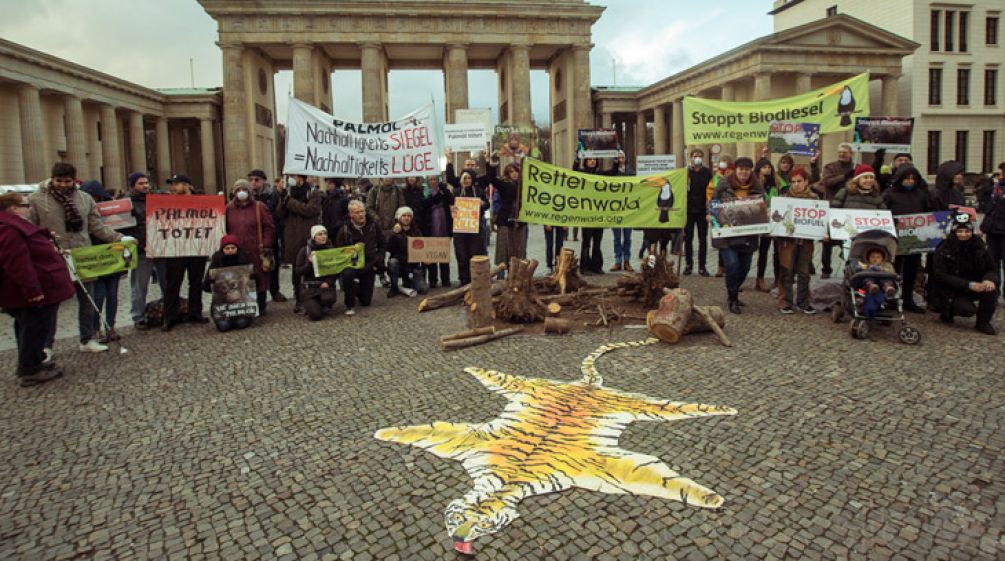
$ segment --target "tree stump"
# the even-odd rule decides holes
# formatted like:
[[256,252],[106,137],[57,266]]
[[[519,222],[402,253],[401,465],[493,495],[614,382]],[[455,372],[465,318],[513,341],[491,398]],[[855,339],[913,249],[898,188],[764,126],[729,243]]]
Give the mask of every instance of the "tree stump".
[[[688,322],[684,329],[684,335],[711,332],[713,328],[706,321],[698,311],[700,309],[704,310],[720,328],[725,326],[725,315],[721,307],[715,306],[692,306],[692,313]],[[651,328],[653,320],[657,313],[657,310],[650,310],[646,316],[646,325]]]
[[670,343],[677,343],[684,333],[692,314],[693,299],[689,292],[683,289],[674,289],[659,300],[659,306],[652,317],[652,321],[647,321],[650,333],[661,340]]
[[548,316],[552,317],[556,317],[560,315],[562,308],[561,304],[554,302],[547,304],[546,308]]
[[534,280],[535,288],[542,292],[550,294],[565,294],[578,291],[583,288],[590,287],[588,283],[578,276],[579,261],[574,251],[569,248],[563,248],[556,258],[556,265],[553,273],[549,276]]
[[653,308],[657,306],[664,294],[664,289],[668,288],[673,289],[679,287],[679,278],[672,265],[667,258],[667,254],[664,250],[657,255],[651,254],[649,259],[645,261],[642,268],[640,285],[642,301],[647,308]]
[[471,284],[470,297],[471,301],[468,307],[467,317],[468,327],[474,329],[492,325],[494,318],[494,312],[492,302],[492,290],[489,258],[485,256],[475,256],[470,258]]
[[541,321],[545,317],[546,309],[544,304],[536,298],[535,292],[532,284],[534,271],[539,263],[535,260],[529,261],[513,257],[510,261],[506,287],[502,293],[495,301],[496,317],[512,323],[531,323]]

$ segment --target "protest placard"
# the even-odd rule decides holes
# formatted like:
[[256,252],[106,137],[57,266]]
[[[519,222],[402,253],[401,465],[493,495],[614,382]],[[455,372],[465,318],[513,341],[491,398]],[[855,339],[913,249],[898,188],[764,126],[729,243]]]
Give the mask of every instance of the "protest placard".
[[895,216],[898,240],[897,255],[910,255],[928,253],[935,250],[948,234],[951,224],[952,211],[935,211],[935,212],[900,215]]
[[665,155],[638,155],[636,158],[636,166],[635,175],[642,176],[652,174],[656,174],[676,169],[676,155],[671,154]]
[[577,154],[580,159],[585,158],[613,158],[617,156],[619,152],[619,143],[616,129],[578,129],[578,143]]
[[86,281],[113,274],[125,272],[135,268],[138,262],[137,247],[136,242],[112,242],[114,243],[72,248],[70,254],[77,278]]
[[770,153],[813,156],[819,151],[820,133],[820,125],[815,123],[796,123],[780,121],[773,121],[769,127],[768,146]]
[[712,200],[709,204],[711,235],[713,239],[752,235],[767,234],[769,230],[768,206],[763,197],[758,195],[746,198],[727,201]]
[[313,267],[316,277],[337,275],[347,268],[361,269],[365,266],[364,245],[361,243],[354,245],[314,251]]
[[533,126],[511,125],[496,125],[492,140],[493,150],[498,152],[499,157],[512,159],[525,157],[540,158],[541,154],[537,129]]
[[724,142],[764,142],[768,138],[770,122],[783,121],[820,124],[820,134],[849,130],[853,129],[853,116],[870,114],[868,73],[863,73],[848,79],[816,90],[785,98],[745,102],[724,101],[686,96],[683,102],[685,144],[706,144]]
[[522,167],[522,185],[519,221],[553,226],[659,228],[682,228],[686,221],[686,193],[687,169],[675,170],[644,177],[603,176],[577,172],[527,158]]
[[96,207],[104,224],[110,228],[117,230],[126,228],[135,227],[137,223],[135,216],[132,215],[133,206],[131,198],[123,198],[114,200],[96,203]]
[[457,197],[455,200],[455,212],[453,216],[453,233],[479,233],[479,217],[481,205],[481,199],[476,197]]
[[147,234],[146,255],[151,258],[193,256],[208,256],[219,249],[219,244],[226,231],[225,200],[221,195],[164,195],[148,194],[146,210],[147,220],[146,226]]
[[853,150],[863,152],[875,152],[880,149],[895,152],[910,152],[914,118],[901,117],[860,117],[855,120],[854,138],[852,144]]
[[451,238],[445,237],[408,237],[408,259],[409,263],[450,263],[451,247]]
[[897,235],[896,225],[890,210],[863,210],[830,208],[828,213],[830,238],[841,241],[850,240],[863,231],[872,230],[882,230]]
[[828,234],[828,216],[829,202],[791,197],[776,196],[771,199],[770,214],[770,226],[769,235],[776,237],[785,237],[815,240],[822,240]]
[[212,293],[211,316],[214,320],[245,318],[255,318],[258,314],[258,308],[254,285],[254,269],[252,264],[227,267],[221,267],[209,269],[208,274],[212,283]]
[[439,174],[441,170],[439,157],[442,151],[437,144],[439,136],[431,103],[397,120],[377,123],[356,123],[344,121],[291,97],[289,104],[285,164],[284,173],[328,177],[332,176],[351,177],[401,177]]
[[479,122],[472,124],[446,124],[444,130],[446,149],[457,152],[464,151],[479,151],[487,148],[487,132]]

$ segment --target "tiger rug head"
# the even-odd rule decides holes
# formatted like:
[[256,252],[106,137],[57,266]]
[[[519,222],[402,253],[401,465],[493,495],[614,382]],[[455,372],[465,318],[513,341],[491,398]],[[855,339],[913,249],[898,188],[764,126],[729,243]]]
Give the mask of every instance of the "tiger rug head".
[[480,424],[433,422],[429,424],[378,429],[376,439],[413,445],[442,458],[460,461],[473,481],[473,488],[462,497],[451,502],[445,512],[446,529],[455,543],[469,545],[475,539],[498,532],[518,517],[516,507],[523,498],[577,488],[607,493],[645,495],[678,501],[704,508],[719,508],[725,500],[713,491],[675,472],[656,457],[620,449],[618,440],[626,427],[633,421],[666,421],[716,415],[736,415],[735,408],[664,400],[604,387],[593,362],[612,349],[655,344],[658,340],[653,338],[642,341],[607,344],[588,355],[581,364],[582,379],[571,382],[519,376],[476,368],[464,369],[490,390],[504,396],[508,403],[498,418]]

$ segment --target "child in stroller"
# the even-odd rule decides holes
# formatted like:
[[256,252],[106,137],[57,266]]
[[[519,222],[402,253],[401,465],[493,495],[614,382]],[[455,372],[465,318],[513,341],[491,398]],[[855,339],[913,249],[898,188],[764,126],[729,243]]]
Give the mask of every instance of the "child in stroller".
[[855,260],[858,271],[852,277],[852,287],[865,293],[862,305],[862,313],[866,315],[868,319],[874,319],[877,312],[881,310],[887,298],[892,298],[896,293],[896,283],[897,277],[893,264],[889,262],[885,250],[879,247],[870,247],[865,254],[865,261]]

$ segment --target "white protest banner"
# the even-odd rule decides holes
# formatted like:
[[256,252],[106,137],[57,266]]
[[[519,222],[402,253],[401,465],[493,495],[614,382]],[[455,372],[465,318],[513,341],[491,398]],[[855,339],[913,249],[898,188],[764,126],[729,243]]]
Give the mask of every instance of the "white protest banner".
[[639,155],[636,159],[636,164],[635,175],[640,176],[655,174],[671,170],[676,169],[676,155],[671,154],[669,155]]
[[481,124],[475,123],[471,124],[446,124],[444,131],[446,149],[457,152],[464,151],[479,151],[487,149],[488,136],[487,131]]
[[912,139],[914,119],[906,117],[858,117],[855,121],[853,150],[861,152],[875,152],[881,148],[892,152],[910,152]]
[[828,216],[829,222],[830,238],[834,240],[850,240],[860,233],[869,230],[882,230],[897,236],[896,224],[890,210],[863,210],[830,208]]
[[170,195],[148,194],[146,199],[147,233],[146,253],[149,258],[195,256],[208,256],[219,249],[220,242],[226,231],[225,198],[217,195]]
[[401,177],[439,174],[441,170],[439,155],[442,151],[437,144],[438,133],[432,103],[397,120],[379,123],[355,123],[343,121],[301,101],[290,98],[287,125],[287,136],[284,174],[319,176],[374,177]]
[[772,198],[770,212],[770,235],[774,237],[784,237],[815,240],[822,240],[828,234],[828,215],[829,203],[825,201],[777,196]]
[[762,196],[752,196],[745,199],[736,199],[728,201],[713,200],[709,203],[711,234],[712,239],[764,234],[769,232],[767,205]]
[[479,233],[479,217],[481,205],[481,199],[477,197],[457,197],[455,200],[455,213],[453,217],[453,233]]

